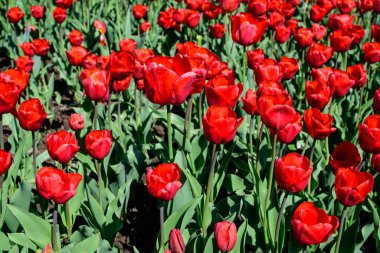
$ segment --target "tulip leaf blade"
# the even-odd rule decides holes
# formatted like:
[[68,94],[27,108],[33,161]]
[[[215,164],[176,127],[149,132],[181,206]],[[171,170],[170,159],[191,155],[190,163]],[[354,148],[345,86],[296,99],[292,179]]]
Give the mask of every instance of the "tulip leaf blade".
[[90,237],[80,242],[76,245],[74,247],[72,250],[72,253],[82,253],[86,252],[87,253],[91,253],[96,252],[101,240],[100,235],[98,232],[97,234],[93,235]]

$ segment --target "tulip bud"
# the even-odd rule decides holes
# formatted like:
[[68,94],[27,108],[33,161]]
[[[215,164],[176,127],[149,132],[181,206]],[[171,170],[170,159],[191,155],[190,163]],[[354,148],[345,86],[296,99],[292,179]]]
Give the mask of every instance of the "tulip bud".
[[235,246],[237,237],[237,229],[235,223],[227,221],[221,221],[223,222],[219,222],[214,225],[214,231],[216,244],[219,250],[223,252],[228,252],[232,250]]
[[21,103],[16,116],[19,121],[20,125],[24,130],[31,131],[38,131],[41,127],[44,122],[45,118],[46,120],[47,115],[42,104],[39,99],[35,98],[32,98]]
[[6,173],[9,169],[11,165],[12,161],[12,157],[11,153],[5,151],[0,149],[0,176]]
[[86,135],[85,140],[85,148],[88,154],[95,159],[100,160],[104,159],[107,156],[111,149],[112,145],[112,136],[110,131],[108,130],[93,130]]
[[185,251],[185,246],[184,241],[182,237],[181,232],[179,229],[172,229],[169,235],[169,245],[172,253],[184,253]]
[[66,131],[64,129],[53,134],[49,134],[47,137],[47,148],[48,152],[52,159],[56,160],[62,164],[67,164],[75,155],[79,150],[80,148],[74,134]]
[[81,114],[73,113],[75,114],[71,114],[69,118],[69,125],[71,129],[75,131],[79,131],[83,129],[85,125],[84,119],[82,115]]

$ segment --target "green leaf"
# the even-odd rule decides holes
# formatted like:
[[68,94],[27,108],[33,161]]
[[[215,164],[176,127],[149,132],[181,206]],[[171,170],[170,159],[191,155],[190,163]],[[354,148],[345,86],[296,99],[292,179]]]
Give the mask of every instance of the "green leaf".
[[96,252],[97,249],[99,245],[101,239],[99,233],[90,237],[79,243],[73,248],[72,253],[91,253]]
[[248,222],[246,219],[240,226],[237,233],[237,239],[236,244],[234,248],[231,252],[234,253],[238,253],[245,252],[245,244],[246,234],[247,230]]
[[21,233],[9,233],[8,236],[10,241],[11,241],[19,245],[25,247],[29,247],[27,248],[34,250],[35,252],[37,248],[35,244],[30,240],[29,239],[25,234]]

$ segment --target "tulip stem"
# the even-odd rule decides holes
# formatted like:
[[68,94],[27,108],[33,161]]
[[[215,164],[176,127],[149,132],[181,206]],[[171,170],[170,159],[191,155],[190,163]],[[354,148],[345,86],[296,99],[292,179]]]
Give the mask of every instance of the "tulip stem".
[[108,122],[108,126],[109,130],[111,130],[112,116],[112,112],[111,108],[112,104],[112,98],[111,100],[112,94],[112,88],[110,87],[108,102],[107,108]]
[[[244,87],[246,87],[246,79],[247,65],[247,59],[246,48],[244,45],[243,50],[243,62],[242,66],[243,68],[242,72],[243,70],[243,75],[242,82]],[[248,85],[247,85],[248,88],[250,86]]]
[[173,151],[172,134],[171,117],[171,109],[170,105],[167,105],[167,133],[168,137],[169,155],[169,160],[172,161],[173,161]]
[[261,121],[261,125],[260,126],[260,121],[258,117],[257,124],[257,133],[256,150],[256,172],[259,177],[260,175],[260,171],[259,167],[260,161],[259,157],[260,149],[261,138],[264,126],[264,125]]
[[360,88],[360,96],[358,110],[358,115],[357,120],[356,127],[358,127],[361,119],[361,112],[363,100],[365,86],[364,86]]
[[60,43],[58,44],[60,44],[62,56],[66,55],[65,54],[64,51],[65,53],[65,49],[63,43],[63,35],[62,28],[62,24],[60,24],[59,27],[59,37]]
[[364,167],[369,156],[369,153],[364,153],[363,159],[362,160],[357,168],[358,168],[358,171],[361,171],[363,167]]
[[69,203],[67,203],[69,202],[65,203],[65,211],[67,227],[67,232],[68,238],[67,238],[70,242],[70,239],[72,235],[72,227],[71,216],[70,212]]
[[94,130],[97,130],[97,125],[98,121],[97,117],[98,119],[98,104],[99,103],[95,102],[94,111],[93,124]]
[[160,248],[161,250],[164,246],[165,239],[164,230],[164,205],[162,202],[160,208],[159,206],[160,218]]
[[200,94],[199,92],[198,107],[198,112],[199,124],[199,128],[202,129],[202,116],[203,118],[202,102],[203,92],[201,92]]
[[304,146],[302,150],[302,155],[304,155],[307,149],[307,148],[309,141],[309,137],[311,136],[308,135],[305,142]]
[[35,133],[36,132],[32,131],[32,140],[33,156],[33,164],[34,176],[38,175],[37,174],[36,158],[36,142]]
[[103,211],[102,201],[103,197],[102,199],[102,186],[103,188],[102,184],[103,184],[102,180],[101,169],[101,165],[99,161],[97,160],[95,161],[98,175],[98,180],[99,196],[99,204]]
[[121,128],[120,116],[121,114],[121,95],[120,91],[117,95],[117,119],[118,127]]
[[335,249],[335,253],[339,253],[339,251],[342,235],[344,227],[344,223],[346,215],[347,209],[345,206],[343,209],[342,215],[339,226],[339,232],[337,241]]
[[265,210],[269,209],[268,208],[269,202],[271,196],[271,192],[273,187],[272,185],[273,183],[274,165],[275,160],[276,156],[276,150],[277,134],[274,135],[274,136],[272,148],[272,158],[269,177],[268,185],[268,189],[265,202]]
[[54,252],[58,252],[57,234],[57,207],[55,203],[53,214],[53,219],[52,234],[53,232],[52,239]]
[[193,95],[191,95],[188,99],[187,104],[185,118],[183,133],[183,137],[182,146],[183,151],[185,152],[186,148],[186,140],[189,139],[190,141],[190,125],[192,110],[193,105],[192,103],[193,99]]
[[3,116],[4,115],[0,114],[0,148],[3,149],[4,149],[4,142],[3,127]]
[[[311,151],[309,159],[311,166],[313,163],[313,159],[315,148],[316,143],[317,139],[314,139],[312,144]],[[311,191],[311,180],[312,182],[311,177],[308,183],[308,192],[310,195]]]
[[277,243],[276,249],[276,253],[282,252],[282,249],[280,252],[279,234],[281,225],[282,215],[283,217],[283,212],[285,208],[286,201],[288,197],[289,193],[287,190],[284,194],[283,200],[281,206],[276,225],[275,239],[276,245]]
[[[252,115],[250,116],[249,131],[248,133],[249,137],[249,158],[250,163],[252,163],[250,167],[250,172],[252,177],[253,189],[254,187],[256,178],[254,173],[253,162],[254,158],[253,157],[254,152],[253,149],[253,131],[254,119],[254,115]],[[259,174],[256,175],[259,176]]]

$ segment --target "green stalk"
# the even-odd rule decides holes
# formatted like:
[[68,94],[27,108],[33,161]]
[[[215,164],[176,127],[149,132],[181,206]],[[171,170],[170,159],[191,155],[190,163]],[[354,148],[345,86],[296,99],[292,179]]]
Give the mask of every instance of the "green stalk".
[[120,91],[117,95],[117,119],[118,127],[121,128],[120,116],[121,114],[121,95]]
[[[72,235],[72,224],[70,212],[69,202],[66,202],[65,205],[65,214],[67,226],[67,233],[69,242]],[[68,173],[69,171],[68,165],[65,169],[65,165],[63,164],[61,164],[61,168]]]
[[306,140],[302,151],[302,155],[304,155],[306,151],[309,141],[310,137],[309,139],[310,136],[308,135]]
[[335,253],[339,253],[339,251],[342,235],[344,227],[344,225],[347,209],[348,208],[344,207],[343,210],[341,219],[339,225],[339,232],[337,241],[335,249]]
[[282,252],[282,248],[280,251],[279,242],[279,234],[281,225],[282,215],[283,217],[283,212],[285,208],[286,201],[288,197],[289,193],[287,190],[284,194],[284,197],[281,206],[276,225],[275,239],[276,245],[276,253]]
[[101,165],[99,161],[97,160],[95,161],[97,170],[98,178],[99,197],[99,204],[103,211],[102,201],[103,199],[102,195],[103,187],[103,183],[101,171]]
[[168,137],[169,155],[169,160],[172,161],[173,161],[173,151],[172,134],[171,117],[171,109],[170,105],[167,105],[167,131]]
[[55,203],[54,205],[53,217],[52,234],[53,234],[52,237],[53,248],[54,252],[58,252],[59,251],[58,247],[57,236],[57,221],[58,217],[57,212],[57,207]]
[[165,204],[161,203],[159,208],[160,216],[160,248],[161,250],[164,246],[165,239],[164,230],[164,205]]
[[34,176],[38,175],[37,174],[36,158],[36,142],[35,133],[36,132],[32,131],[32,140],[33,156],[33,164]]
[[264,126],[264,125],[261,121],[261,125],[260,126],[260,121],[258,117],[257,124],[257,133],[256,150],[256,171],[257,175],[260,175],[260,171],[259,166],[260,161],[259,157],[260,151],[260,146],[261,138]]
[[[316,143],[317,139],[314,139],[312,144],[311,151],[309,159],[311,166],[313,163],[313,159],[315,148]],[[308,183],[308,193],[310,194],[311,192],[311,177]]]
[[3,116],[4,115],[0,114],[0,148],[3,149],[4,149],[4,142],[3,127]]
[[95,102],[94,110],[93,125],[94,130],[97,130],[98,118],[98,104],[99,103]]
[[120,1],[116,0],[116,15],[117,27],[119,38],[120,41],[122,38],[120,27],[120,15],[119,2]]
[[108,103],[107,107],[108,123],[108,127],[110,131],[112,126],[112,124],[111,126],[112,122],[112,113],[111,109],[112,105],[112,85],[111,85],[109,93]]
[[202,128],[202,121],[203,115],[202,102],[203,92],[201,92],[200,94],[199,92],[198,105],[198,112],[199,126],[201,130]]
[[[244,47],[243,50],[243,65],[242,63],[243,71],[243,77],[242,81],[244,88],[246,85],[246,81],[247,65],[247,60],[246,47]],[[246,86],[249,87],[249,84]]]
[[193,99],[193,95],[191,95],[188,99],[187,104],[185,118],[183,133],[182,148],[182,149],[185,153],[186,147],[186,140],[189,139],[190,139],[190,124],[191,120],[192,108],[193,104],[192,103]]
[[272,150],[272,158],[270,170],[268,185],[268,189],[265,202],[265,210],[269,209],[268,208],[269,202],[271,196],[271,192],[273,187],[272,185],[273,183],[274,165],[275,160],[276,156],[276,150],[277,134],[274,135]]
[[65,53],[65,49],[63,43],[63,35],[62,28],[62,24],[60,24],[59,27],[59,38],[60,42],[59,42],[61,50],[62,57],[64,57]]

